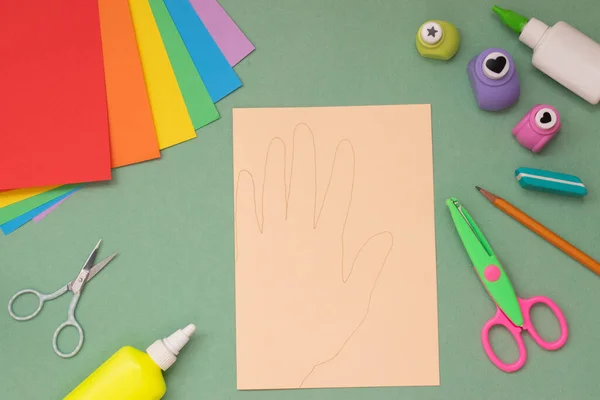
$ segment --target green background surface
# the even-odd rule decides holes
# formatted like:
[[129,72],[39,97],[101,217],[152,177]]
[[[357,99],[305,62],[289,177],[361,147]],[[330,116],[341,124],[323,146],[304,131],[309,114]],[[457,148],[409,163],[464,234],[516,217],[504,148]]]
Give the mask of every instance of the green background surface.
[[[0,317],[0,399],[60,399],[121,346],[129,344],[140,349],[192,321],[199,331],[167,375],[167,399],[529,399],[598,399],[600,278],[575,262],[491,206],[472,187],[477,184],[506,198],[596,257],[600,257],[598,223],[600,219],[599,111],[531,67],[531,51],[491,13],[492,1],[322,0],[221,0],[258,49],[236,68],[245,86],[217,104],[223,118],[199,131],[199,138],[164,151],[162,159],[117,170],[111,183],[93,184],[80,191],[39,224],[31,224],[0,240],[0,299],[5,303],[18,288],[31,287],[51,292],[73,277],[98,238],[104,239],[101,258],[118,249],[121,255],[86,288],[76,312],[86,334],[84,348],[74,359],[64,360],[52,353],[51,334],[65,316],[70,295],[48,304],[36,320],[16,323],[4,312]],[[233,107],[357,105],[431,103],[433,116],[440,363],[441,386],[244,392],[236,390],[235,352],[231,113]],[[526,334],[527,365],[517,374],[500,373],[485,357],[480,342],[480,328],[496,311],[474,273],[443,202],[450,195],[459,198],[476,219],[505,266],[520,296],[547,295],[563,309],[571,329],[567,345],[557,352],[542,351]],[[507,112],[493,113],[478,111],[465,72],[468,60],[487,47],[503,47],[513,55],[521,78],[522,94],[518,103]],[[499,4],[553,24],[562,18],[600,41],[597,0],[534,0],[524,3],[513,0]],[[538,156],[518,145],[509,130],[536,103],[550,103],[559,109],[565,124],[556,139]],[[571,199],[525,191],[518,186],[512,172],[521,165],[578,174],[590,189],[585,199]],[[422,59],[413,45],[418,27],[429,18],[452,21],[462,33],[461,51],[449,62]],[[556,324],[544,310],[533,315],[541,333],[556,335]],[[516,348],[505,335],[493,335],[499,351],[515,357]],[[411,197],[407,187],[406,203],[397,205],[410,212],[410,202],[430,201]],[[405,329],[420,329],[407,320]]]

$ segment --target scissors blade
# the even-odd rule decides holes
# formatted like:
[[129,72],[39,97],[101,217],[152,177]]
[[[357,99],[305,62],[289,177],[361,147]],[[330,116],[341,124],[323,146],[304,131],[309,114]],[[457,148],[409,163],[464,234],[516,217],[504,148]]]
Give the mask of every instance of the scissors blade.
[[100,262],[92,267],[88,276],[86,280],[87,281],[89,281],[98,273],[105,267],[115,258],[118,253],[116,252],[110,256]]
[[491,259],[496,257],[491,247],[475,222],[468,212],[456,198],[449,198],[446,203],[450,210],[453,221],[465,248],[472,261],[476,266],[482,264],[487,265]]
[[88,271],[93,267],[95,260],[97,254],[102,240],[99,240],[95,247],[90,254],[83,267],[82,266],[82,271],[84,270],[88,270]]
[[88,277],[90,273],[90,269],[93,267],[95,260],[97,254],[102,240],[99,241],[94,248],[88,257],[85,263],[75,279],[69,283],[70,288],[73,293],[80,293],[88,280]]
[[522,326],[524,321],[519,302],[511,282],[487,240],[467,210],[454,198],[449,198],[446,203],[450,209],[451,215],[462,242],[472,262],[479,277],[487,292],[494,302],[511,323],[517,326]]
[[[115,252],[110,256],[95,265],[90,269],[86,279],[85,278],[85,283],[89,282],[92,278],[111,262],[116,256],[119,253]],[[68,290],[72,290],[72,288],[76,280],[76,279],[68,283]]]

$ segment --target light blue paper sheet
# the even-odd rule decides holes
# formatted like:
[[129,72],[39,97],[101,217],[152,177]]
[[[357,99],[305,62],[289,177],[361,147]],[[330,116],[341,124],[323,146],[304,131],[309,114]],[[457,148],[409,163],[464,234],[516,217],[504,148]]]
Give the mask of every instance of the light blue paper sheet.
[[163,0],[195,65],[199,73],[214,104],[243,85],[237,75],[202,22],[189,0]]

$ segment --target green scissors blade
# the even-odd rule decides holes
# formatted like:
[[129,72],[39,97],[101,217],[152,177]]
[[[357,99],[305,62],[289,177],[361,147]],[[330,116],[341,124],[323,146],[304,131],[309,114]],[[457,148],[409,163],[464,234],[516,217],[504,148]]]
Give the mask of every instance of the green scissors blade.
[[510,320],[515,326],[523,326],[523,317],[519,303],[513,287],[507,275],[488,242],[473,219],[468,212],[460,203],[456,198],[449,198],[446,202],[452,218],[461,240],[470,258],[481,281],[492,299],[495,303]]

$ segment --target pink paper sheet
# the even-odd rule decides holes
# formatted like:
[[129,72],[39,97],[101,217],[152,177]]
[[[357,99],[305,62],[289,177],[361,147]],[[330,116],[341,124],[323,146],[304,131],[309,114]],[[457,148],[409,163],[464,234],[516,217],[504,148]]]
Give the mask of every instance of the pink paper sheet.
[[40,221],[53,211],[61,204],[70,197],[73,195],[71,194],[66,197],[51,207],[47,209],[32,219],[36,223]]
[[256,48],[253,45],[241,30],[222,7],[217,0],[189,0],[205,26],[206,27],[231,66],[234,66],[242,60]]

